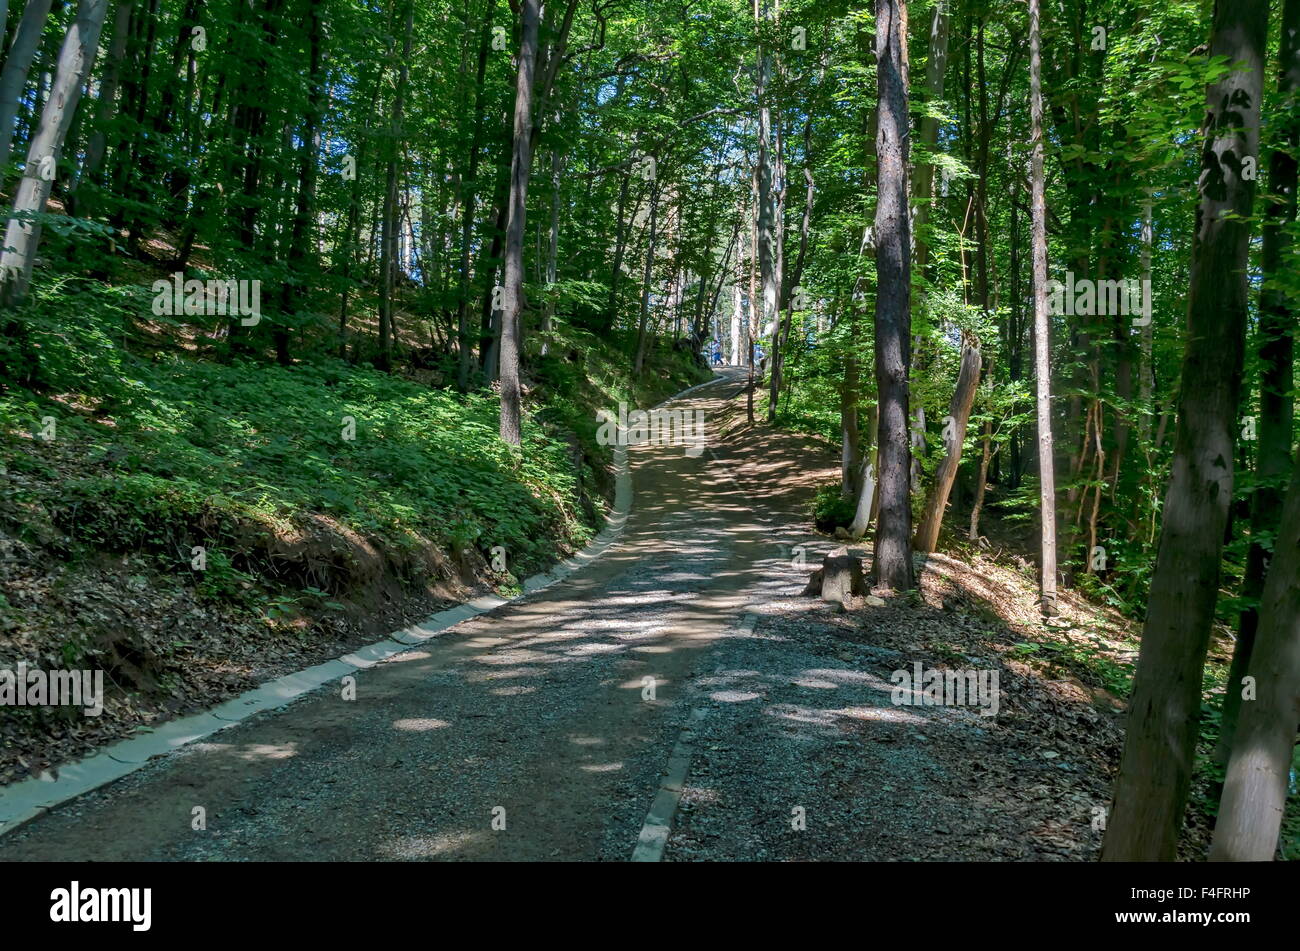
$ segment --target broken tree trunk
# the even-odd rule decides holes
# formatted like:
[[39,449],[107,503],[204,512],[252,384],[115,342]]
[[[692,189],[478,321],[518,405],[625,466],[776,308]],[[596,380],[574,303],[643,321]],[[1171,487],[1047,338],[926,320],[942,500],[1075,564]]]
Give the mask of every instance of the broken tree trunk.
[[807,595],[820,595],[822,600],[844,604],[854,595],[862,596],[867,593],[862,556],[853,554],[844,545],[828,553],[823,560],[823,565],[812,574],[803,593]]
[[946,453],[935,474],[935,481],[927,500],[913,542],[913,551],[932,552],[936,546],[943,515],[960,462],[968,422],[978,385],[981,366],[981,354],[976,341],[964,334],[959,376],[950,405],[949,417],[945,422],[944,433]]

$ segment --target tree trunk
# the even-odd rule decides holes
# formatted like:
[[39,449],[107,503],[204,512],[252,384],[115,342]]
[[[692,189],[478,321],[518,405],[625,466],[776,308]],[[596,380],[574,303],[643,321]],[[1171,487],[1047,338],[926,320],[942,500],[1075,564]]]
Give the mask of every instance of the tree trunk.
[[812,125],[810,116],[805,122],[804,133],[804,152],[805,204],[799,232],[799,245],[794,265],[788,282],[783,271],[781,280],[782,306],[785,316],[779,340],[774,337],[773,348],[774,359],[769,408],[769,418],[774,420],[781,385],[785,350],[788,346],[793,319],[794,295],[801,281],[808,248],[811,221],[815,197],[815,184],[812,172],[811,141]]
[[457,310],[458,365],[457,386],[460,392],[468,392],[473,360],[472,334],[470,328],[470,276],[471,250],[478,191],[478,170],[480,161],[483,117],[484,80],[491,41],[491,25],[495,10],[495,0],[488,0],[480,35],[476,73],[473,121],[467,170],[460,180],[464,193],[462,199],[459,274],[459,296]]
[[968,537],[969,541],[979,541],[979,523],[985,496],[991,455],[992,420],[986,419],[983,427],[982,450],[981,461],[977,480],[975,497],[972,507]]
[[873,567],[877,586],[903,591],[914,587],[911,542],[909,411],[911,242],[907,187],[908,139],[907,32],[905,0],[876,0],[876,48],[879,94],[877,138],[878,196],[875,221],[877,286],[875,310],[875,368],[879,406],[878,436],[880,511],[877,525]]
[[554,286],[557,280],[558,253],[561,212],[561,182],[563,177],[564,159],[559,149],[553,149],[551,155],[551,215],[547,248],[545,278],[548,292],[541,329],[541,352],[543,356],[548,353],[556,308],[556,302],[554,298]]
[[1188,296],[1187,342],[1182,369],[1174,455],[1145,627],[1129,707],[1126,740],[1101,858],[1110,861],[1173,861],[1189,788],[1202,699],[1202,674],[1220,581],[1220,559],[1233,491],[1233,465],[1247,314],[1247,261],[1254,180],[1242,178],[1241,156],[1258,156],[1260,107],[1269,3],[1265,0],[1220,0],[1215,7],[1209,53],[1243,65],[1208,87],[1199,193]]
[[862,464],[861,429],[859,423],[859,400],[860,372],[856,357],[850,352],[845,358],[845,364],[841,387],[841,431],[842,435],[841,472],[842,479],[841,496],[845,500],[857,497],[860,486]]
[[[1297,209],[1297,163],[1294,152],[1300,141],[1300,118],[1294,110],[1279,117],[1286,125],[1278,147],[1270,153],[1269,194],[1263,224],[1261,259],[1262,283],[1259,306],[1260,414],[1258,430],[1257,485],[1250,502],[1250,547],[1241,594],[1252,601],[1262,595],[1268,553],[1265,545],[1279,529],[1278,515],[1283,504],[1282,487],[1290,469],[1294,411],[1293,380],[1295,314],[1284,291],[1275,282],[1282,279],[1291,250],[1289,225],[1295,221]],[[1250,670],[1250,661],[1259,621],[1258,609],[1251,605],[1242,610],[1225,696],[1216,758],[1223,764],[1228,762],[1241,703],[1241,680]],[[1287,0],[1283,7],[1279,57],[1278,99],[1286,103],[1300,91],[1300,0]]]
[[517,70],[513,128],[513,142],[504,270],[504,310],[502,318],[500,354],[500,437],[506,444],[517,445],[521,443],[520,348],[521,342],[521,320],[524,307],[523,268],[523,243],[527,194],[532,154],[531,148],[533,84],[538,52],[540,0],[520,0],[521,28],[521,44]]
[[1037,401],[1038,454],[1040,474],[1041,543],[1040,556],[1040,611],[1046,618],[1057,614],[1056,574],[1056,510],[1051,395],[1050,325],[1047,282],[1048,262],[1044,173],[1043,116],[1041,85],[1041,54],[1039,0],[1029,0],[1031,128],[1032,253]]
[[28,0],[18,24],[11,47],[5,53],[4,65],[0,73],[0,187],[4,186],[2,170],[7,169],[11,152],[14,127],[31,64],[36,55],[51,5],[51,0]]
[[[760,338],[766,337],[773,345],[777,340],[778,296],[776,262],[776,230],[780,223],[774,220],[774,190],[772,160],[771,110],[767,90],[771,69],[770,55],[760,43],[756,67],[756,96],[758,109],[756,218],[758,231],[758,255],[760,303],[757,332]],[[755,20],[759,20],[760,8],[755,2]],[[769,406],[769,421],[773,418],[774,407]],[[774,361],[774,354],[769,354],[769,361]]]
[[[1152,320],[1148,317],[1140,329],[1139,396],[1139,433],[1142,449],[1148,449],[1151,438],[1151,419],[1153,388],[1153,372],[1152,359],[1153,331]],[[1149,286],[1152,279],[1153,203],[1149,194],[1143,203],[1141,266],[1143,279]]]
[[[622,268],[626,244],[627,223],[626,218],[626,202],[632,174],[628,173],[623,176],[620,186],[616,217],[615,249],[613,258],[607,312],[602,329],[609,330],[615,326],[618,310],[618,286]],[[639,197],[636,205],[639,207]]]
[[97,185],[106,150],[106,134],[104,130],[117,112],[117,91],[120,83],[133,7],[132,2],[122,2],[116,10],[108,61],[101,80],[95,113],[94,130],[89,139],[82,168],[69,191],[68,209],[70,214],[88,217],[92,214],[91,203],[85,200],[80,188],[88,180]]
[[959,375],[949,409],[950,422],[945,420],[946,453],[936,472],[934,484],[927,499],[913,543],[914,550],[931,553],[936,547],[942,519],[961,459],[967,425],[979,382],[981,366],[981,353],[974,341],[964,336]]
[[308,105],[303,131],[298,174],[299,182],[286,259],[289,276],[285,282],[281,298],[281,313],[273,329],[277,363],[286,366],[291,362],[288,348],[289,330],[286,321],[299,309],[309,281],[304,266],[310,241],[310,230],[314,221],[317,171],[321,143],[320,130],[324,108],[324,89],[321,8],[323,0],[308,0],[309,90]]
[[[915,174],[914,191],[915,210],[914,219],[915,245],[915,265],[919,274],[924,278],[929,256],[927,225],[933,193],[934,164],[928,155],[937,148],[939,120],[931,115],[920,119],[919,138],[927,154],[924,160],[917,163]],[[949,20],[946,3],[939,3],[934,6],[930,30],[929,51],[926,66],[926,103],[933,104],[943,100],[948,56]]]
[[660,188],[657,180],[652,184],[647,248],[642,285],[641,300],[633,370],[635,376],[639,377],[643,370],[648,332],[649,301],[652,282],[657,232],[657,217]]
[[[851,538],[858,539],[865,536],[872,517],[878,513],[880,504],[880,496],[877,491],[876,464],[879,459],[878,447],[867,447],[865,451],[861,451],[856,478],[856,496],[857,500],[854,517],[848,529]],[[875,404],[869,412],[866,432],[872,432],[878,424],[879,407]]]
[[[1281,520],[1281,530],[1260,604],[1260,625],[1248,672],[1255,678],[1256,697],[1241,709],[1209,857],[1210,861],[1269,861],[1274,857],[1287,796],[1288,781],[1300,712],[1300,459],[1296,460]],[[1230,694],[1238,687],[1229,683]]]
[[388,144],[385,193],[380,252],[380,293],[378,309],[379,351],[375,366],[385,371],[391,368],[392,339],[394,335],[393,303],[398,253],[398,219],[399,161],[402,151],[402,125],[413,33],[414,0],[406,0],[404,12],[404,41],[399,68],[391,121],[391,140]]
[[[28,151],[27,162],[13,202],[13,215],[44,212],[53,183],[41,175],[42,163],[48,161],[57,169],[63,145],[98,47],[99,36],[107,14],[108,0],[80,0],[76,14],[67,31],[59,55],[56,75]],[[5,249],[0,259],[0,304],[12,306],[22,301],[29,285],[41,231],[39,223],[19,220],[10,216],[4,243]]]

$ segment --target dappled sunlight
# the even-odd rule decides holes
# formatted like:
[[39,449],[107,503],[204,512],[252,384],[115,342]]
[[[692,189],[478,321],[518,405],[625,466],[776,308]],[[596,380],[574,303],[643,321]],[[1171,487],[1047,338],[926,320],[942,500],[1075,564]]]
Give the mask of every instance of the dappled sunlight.
[[465,680],[469,684],[486,683],[501,680],[535,677],[543,673],[543,669],[536,667],[517,667],[506,669],[496,669],[471,673],[466,675]]
[[917,724],[926,722],[926,718],[895,707],[814,708],[802,705],[784,704],[772,704],[764,709],[765,715],[792,722],[835,729],[841,719],[868,720],[888,723]]
[[298,755],[297,744],[292,743],[286,744],[252,744],[235,750],[235,756],[248,761],[261,760],[284,760]]
[[378,855],[383,858],[398,860],[441,858],[483,841],[493,833],[489,831],[473,830],[463,830],[432,836],[410,835],[403,836],[380,843],[377,847]]
[[734,690],[718,690],[708,694],[709,698],[720,703],[740,703],[762,698],[763,694],[755,692],[749,692]]
[[432,718],[405,718],[394,721],[393,725],[394,729],[416,732],[424,732],[432,730],[448,728],[451,724],[446,721]]

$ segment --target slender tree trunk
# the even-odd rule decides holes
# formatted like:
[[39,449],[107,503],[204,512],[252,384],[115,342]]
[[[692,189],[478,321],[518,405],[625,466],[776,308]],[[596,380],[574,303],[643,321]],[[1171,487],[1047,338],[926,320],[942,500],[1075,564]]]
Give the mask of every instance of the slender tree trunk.
[[26,166],[15,196],[4,242],[5,249],[0,257],[0,304],[12,307],[23,300],[30,282],[41,231],[39,224],[13,217],[23,213],[39,213],[45,210],[52,184],[42,173],[43,162],[57,174],[62,148],[95,56],[107,12],[108,0],[80,0],[75,17],[68,28],[59,54],[56,75],[29,147]]
[[1110,861],[1173,861],[1190,783],[1202,698],[1202,674],[1220,581],[1220,559],[1233,491],[1233,467],[1247,316],[1247,257],[1255,180],[1242,178],[1240,156],[1258,156],[1260,107],[1269,0],[1219,0],[1215,7],[1209,55],[1242,65],[1209,86],[1189,291],[1187,341],[1182,369],[1174,455],[1146,621],[1129,707],[1126,739],[1101,858]]
[[618,309],[618,286],[623,264],[626,242],[626,203],[632,174],[628,173],[623,176],[620,184],[616,218],[615,248],[611,270],[610,291],[604,325],[604,329],[609,330],[615,326]]
[[841,497],[847,499],[856,498],[859,492],[862,468],[861,428],[859,424],[860,370],[856,356],[849,352],[845,358],[844,372],[841,384],[841,431],[842,435],[841,474],[842,478]]
[[[1013,386],[1023,378],[1024,340],[1024,320],[1023,315],[1021,234],[1017,185],[1013,181],[1010,205],[1010,279],[1011,297],[1010,301],[1007,356],[1008,374]],[[1025,468],[1018,426],[1012,432],[1009,444],[1009,465],[1011,470],[1008,487],[1014,489],[1019,488]],[[1020,404],[1015,402],[1012,407],[1013,412],[1017,412]]]
[[[758,322],[758,334],[773,343],[777,341],[778,294],[776,268],[776,228],[780,226],[774,219],[774,189],[772,159],[772,122],[768,91],[771,69],[770,55],[762,46],[760,41],[756,65],[757,135],[757,167],[756,215],[758,232],[758,261],[761,301]],[[760,10],[760,0],[755,0],[754,9],[756,26],[766,17],[765,4]],[[773,408],[769,405],[769,421],[772,417]],[[769,361],[774,361],[774,354],[769,354]]]
[[492,239],[483,269],[485,275],[483,300],[480,315],[480,364],[481,378],[484,385],[490,385],[497,380],[499,371],[500,317],[503,302],[499,300],[495,283],[498,266],[502,256],[509,211],[510,168],[506,166],[498,184]]
[[979,538],[979,524],[986,491],[991,455],[992,420],[986,419],[983,426],[982,443],[982,453],[976,487],[976,493],[971,512],[968,540],[977,542]]
[[[876,465],[871,460],[879,460],[879,447],[869,446],[862,450],[858,473],[856,477],[856,496],[857,500],[854,517],[847,531],[852,539],[859,539],[865,536],[872,517],[878,514],[880,506],[880,495],[877,491]],[[874,432],[879,423],[878,414],[879,408],[877,404],[869,410],[867,432]]]
[[660,189],[657,179],[652,185],[647,248],[642,285],[641,301],[633,370],[635,376],[639,377],[643,370],[647,344],[649,305],[652,282],[658,222],[657,217]]
[[878,196],[875,222],[877,286],[875,317],[875,368],[879,406],[878,445],[880,509],[875,538],[874,569],[877,585],[899,591],[914,588],[911,540],[909,412],[911,244],[907,181],[908,147],[907,29],[905,0],[876,0],[876,51],[879,94],[877,138]]
[[106,150],[106,127],[117,112],[117,95],[126,49],[134,3],[124,0],[116,10],[108,60],[100,85],[95,114],[95,129],[90,137],[82,169],[69,193],[76,198],[69,201],[69,213],[88,217],[92,212],[91,203],[85,200],[80,190],[81,185],[88,180],[97,185]]
[[394,294],[398,252],[398,218],[399,160],[402,154],[402,125],[413,33],[414,0],[407,0],[404,6],[404,39],[392,112],[391,137],[388,148],[380,253],[379,350],[376,366],[385,371],[391,368],[392,342],[394,334]]
[[1041,52],[1039,0],[1029,0],[1031,129],[1032,253],[1037,401],[1038,453],[1040,476],[1041,546],[1040,553],[1040,611],[1046,618],[1057,614],[1056,573],[1056,508],[1052,421],[1051,389],[1050,326],[1047,283],[1048,261],[1044,173],[1043,116],[1041,85]]
[[[916,164],[914,188],[915,213],[914,218],[915,250],[915,268],[924,279],[929,259],[929,246],[928,219],[933,196],[934,164],[928,155],[937,148],[939,119],[926,115],[920,120],[919,137],[927,156]],[[946,3],[937,3],[933,9],[930,29],[929,50],[926,66],[926,99],[928,104],[935,104],[943,100],[948,56],[949,17]]]
[[285,282],[281,300],[281,314],[273,329],[276,357],[279,364],[285,366],[291,363],[288,345],[289,329],[286,323],[301,305],[309,280],[304,267],[311,242],[310,230],[313,224],[318,162],[321,144],[320,131],[324,107],[324,89],[321,8],[323,0],[308,0],[307,8],[309,57],[309,84],[308,108],[304,123],[298,173],[299,181],[286,259],[289,277]]
[[805,205],[800,227],[799,246],[793,269],[788,283],[783,272],[781,281],[782,307],[785,315],[779,340],[774,336],[773,347],[774,358],[769,407],[769,419],[774,421],[781,385],[785,351],[788,347],[793,320],[794,296],[800,284],[807,252],[815,195],[815,184],[812,172],[811,141],[812,126],[810,117],[805,121],[804,134],[804,149]]
[[3,170],[8,167],[11,152],[13,132],[21,98],[26,86],[29,70],[38,50],[51,5],[51,0],[27,0],[10,48],[6,51],[3,67],[0,71],[0,188],[3,184]]
[[524,302],[523,244],[527,193],[532,157],[531,137],[534,72],[537,64],[540,0],[520,0],[521,42],[517,73],[513,129],[513,141],[504,273],[505,308],[502,318],[500,354],[500,437],[506,444],[521,444],[521,410],[520,365],[521,325]]
[[[1151,438],[1151,416],[1153,389],[1152,362],[1153,327],[1149,318],[1140,328],[1139,396],[1140,405],[1139,420],[1140,441],[1144,450],[1149,447]],[[1148,195],[1143,204],[1141,264],[1143,279],[1149,287],[1152,279],[1153,213],[1152,198]]]
[[754,202],[751,217],[752,224],[751,241],[751,251],[749,265],[749,281],[748,310],[745,330],[746,334],[748,377],[746,409],[747,415],[747,422],[751,427],[754,423],[755,360],[756,354],[755,341],[758,329],[758,242],[757,183],[757,166],[755,164],[752,191]]
[[495,11],[495,0],[488,0],[480,33],[476,72],[473,119],[467,170],[460,180],[464,193],[462,198],[459,273],[459,295],[457,309],[458,368],[457,375],[457,386],[460,392],[467,392],[473,367],[473,352],[470,322],[470,279],[473,230],[477,207],[478,179],[482,140],[484,80],[491,41],[491,26]]
[[545,279],[548,295],[545,306],[541,330],[542,339],[541,346],[542,356],[549,352],[550,341],[556,309],[556,302],[553,295],[554,287],[557,279],[559,236],[562,204],[561,183],[563,178],[564,158],[557,148],[551,155],[551,215],[547,247]]
[[731,345],[729,362],[734,366],[741,366],[741,348],[742,304],[742,294],[740,284],[738,280],[733,284],[733,304],[730,325],[730,339]]

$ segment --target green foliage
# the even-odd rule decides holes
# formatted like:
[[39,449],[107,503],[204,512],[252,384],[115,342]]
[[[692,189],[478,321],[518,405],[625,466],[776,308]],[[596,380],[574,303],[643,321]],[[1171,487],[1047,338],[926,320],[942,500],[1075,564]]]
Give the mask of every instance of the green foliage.
[[813,520],[819,531],[830,533],[837,527],[848,527],[852,522],[855,512],[856,500],[842,498],[840,485],[837,483],[823,487],[817,491],[813,503]]
[[[195,586],[204,599],[237,599],[245,593],[266,560],[249,541],[298,533],[355,534],[398,550],[416,550],[427,542],[449,549],[505,547],[513,570],[521,577],[590,538],[599,509],[578,504],[583,493],[595,494],[595,456],[595,410],[631,392],[607,392],[585,378],[584,362],[548,357],[540,372],[554,396],[527,424],[522,451],[503,445],[497,437],[497,401],[492,393],[457,395],[326,357],[285,368],[241,360],[221,364],[163,351],[144,356],[122,342],[139,342],[131,312],[144,310],[140,290],[62,280],[38,289],[15,334],[0,337],[11,356],[26,347],[40,358],[30,365],[6,359],[0,412],[7,434],[2,462],[10,469],[35,474],[46,493],[29,501],[42,505],[75,540],[99,549],[153,552],[170,563],[188,562],[190,545],[205,544],[209,563]],[[669,365],[653,364],[660,397],[692,381],[692,372],[675,356]],[[57,438],[48,445],[33,437],[48,416],[57,423]],[[581,342],[585,355],[600,351],[600,343],[588,335]],[[597,361],[607,371],[626,362],[607,358]],[[570,335],[559,340],[562,348],[579,343]],[[289,609],[283,603],[271,613],[282,619]],[[574,455],[573,439],[585,450]]]

